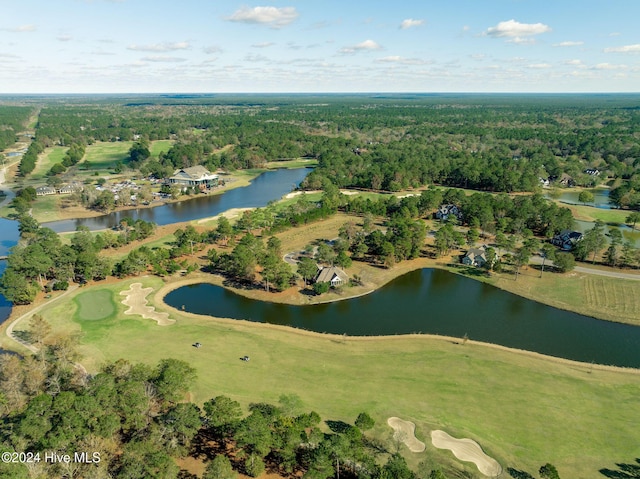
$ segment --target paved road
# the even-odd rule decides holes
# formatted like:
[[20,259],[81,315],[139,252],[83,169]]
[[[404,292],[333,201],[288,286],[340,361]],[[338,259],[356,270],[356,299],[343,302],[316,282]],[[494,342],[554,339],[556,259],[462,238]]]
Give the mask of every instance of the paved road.
[[[609,270],[603,270],[581,266],[575,266],[574,271],[582,273],[589,274],[604,276],[622,279],[639,280],[640,282],[640,274],[636,273],[628,273]],[[543,258],[539,256],[533,256],[530,261],[530,263],[541,265],[543,261]],[[545,262],[545,266],[553,266],[553,262],[548,260]]]

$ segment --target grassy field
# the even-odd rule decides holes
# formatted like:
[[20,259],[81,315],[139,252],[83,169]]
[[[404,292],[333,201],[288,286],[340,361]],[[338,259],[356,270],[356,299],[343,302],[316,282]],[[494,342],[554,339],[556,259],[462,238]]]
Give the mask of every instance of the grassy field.
[[111,317],[115,314],[116,308],[112,292],[107,289],[95,289],[76,295],[74,299],[77,306],[77,317],[79,321],[94,320],[99,320]]
[[[153,364],[162,358],[172,357],[188,361],[199,373],[192,395],[197,404],[224,393],[246,405],[255,401],[276,402],[281,393],[299,394],[307,410],[316,410],[323,418],[352,422],[359,412],[368,411],[378,423],[372,433],[392,448],[391,431],[385,420],[392,415],[416,422],[418,438],[429,444],[425,454],[403,452],[413,466],[428,457],[468,471],[474,477],[480,477],[471,465],[456,461],[450,453],[431,447],[428,432],[440,428],[457,437],[471,437],[502,464],[534,473],[545,462],[556,464],[562,477],[582,478],[599,477],[598,469],[638,458],[640,407],[640,376],[633,372],[601,370],[587,365],[560,362],[469,342],[461,346],[454,341],[417,336],[360,339],[311,334],[251,323],[194,316],[171,310],[178,323],[163,328],[153,321],[123,315],[124,305],[116,303],[117,313],[100,320],[89,320],[78,305],[93,298],[104,304],[135,281],[158,290],[164,285],[161,279],[148,277],[82,289],[40,312],[59,331],[81,331],[82,362],[91,372],[105,362],[121,358]],[[151,295],[151,301],[160,311],[169,309]],[[245,354],[252,356],[249,364],[238,359]],[[191,346],[195,341],[204,344],[199,350]]]

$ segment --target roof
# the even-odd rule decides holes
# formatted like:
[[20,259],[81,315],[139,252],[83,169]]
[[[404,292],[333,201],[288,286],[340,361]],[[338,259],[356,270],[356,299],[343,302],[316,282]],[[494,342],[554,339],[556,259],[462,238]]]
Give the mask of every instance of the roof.
[[191,166],[193,167],[183,168],[175,171],[172,178],[188,178],[194,180],[207,180],[214,179],[218,178],[218,175],[212,174],[208,169],[201,165]]
[[484,261],[486,261],[486,253],[484,249],[476,248],[470,248],[467,252],[465,256],[466,257],[468,257],[474,261],[477,259],[475,258],[480,258]]
[[315,281],[318,282],[332,282],[336,277],[343,282],[348,282],[348,275],[344,271],[339,268],[333,266],[331,267],[326,267],[320,270],[317,275]]

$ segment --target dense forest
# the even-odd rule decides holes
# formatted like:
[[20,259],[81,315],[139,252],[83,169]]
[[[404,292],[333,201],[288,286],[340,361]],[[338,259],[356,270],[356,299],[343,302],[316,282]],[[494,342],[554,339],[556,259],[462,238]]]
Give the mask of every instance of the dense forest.
[[15,143],[17,134],[24,130],[28,120],[34,109],[32,107],[24,106],[16,106],[0,105],[0,152]]
[[[318,166],[305,182],[306,188],[319,189],[326,178],[337,186],[393,191],[434,184],[500,192],[537,191],[541,179],[559,179],[568,174],[573,185],[592,186],[611,178],[614,188],[624,188],[614,197],[620,207],[638,207],[637,179],[640,166],[640,100],[635,96],[503,96],[497,95],[388,97],[327,95],[314,97],[150,97],[46,102],[41,107],[33,149],[35,154],[52,145],[87,145],[100,141],[175,139],[174,147],[157,159],[134,160],[130,166],[148,174],[162,176],[173,169],[201,164],[212,170],[259,167],[268,161],[290,158],[309,157],[319,160]],[[21,173],[26,176],[34,169],[31,154],[22,161]],[[599,171],[598,176],[586,172],[595,169]]]

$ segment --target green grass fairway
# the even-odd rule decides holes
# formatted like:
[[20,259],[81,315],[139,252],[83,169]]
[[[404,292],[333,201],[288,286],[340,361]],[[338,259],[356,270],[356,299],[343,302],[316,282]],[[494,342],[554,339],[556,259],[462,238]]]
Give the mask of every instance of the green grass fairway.
[[151,156],[157,158],[161,152],[168,152],[175,142],[174,140],[158,140],[151,142],[150,148],[150,152]]
[[34,171],[30,175],[30,179],[40,179],[45,178],[46,173],[49,171],[54,164],[61,163],[68,148],[60,146],[56,146],[51,148],[47,148],[43,153],[39,155]]
[[[415,455],[403,450],[412,468],[427,457],[469,472],[469,477],[481,477],[473,465],[457,461],[449,452],[431,447],[429,431],[440,428],[456,437],[469,437],[479,442],[486,452],[504,466],[536,473],[546,461],[556,465],[562,478],[598,478],[600,468],[613,466],[618,462],[632,462],[639,454],[640,434],[640,374],[632,371],[608,371],[587,365],[560,362],[469,342],[464,346],[448,340],[416,336],[358,339],[311,334],[250,323],[193,316],[170,310],[177,323],[161,328],[154,321],[120,314],[126,307],[116,301],[116,312],[100,321],[83,321],[78,318],[99,317],[96,305],[106,305],[135,281],[157,290],[165,284],[157,277],[141,277],[108,285],[100,285],[74,293],[40,312],[58,332],[81,331],[82,363],[92,372],[105,362],[121,358],[155,365],[160,358],[176,358],[189,362],[199,374],[191,395],[198,404],[223,393],[247,405],[251,402],[276,402],[282,393],[299,394],[307,410],[315,410],[325,419],[353,421],[361,411],[368,411],[377,422],[371,433],[391,447],[391,430],[385,423],[391,415],[415,422],[417,438],[427,443],[427,452]],[[160,312],[169,310],[151,295],[147,298]],[[244,354],[251,356],[251,362],[239,361]],[[203,344],[198,350],[191,345],[197,341]]]
[[107,318],[111,316],[115,313],[116,309],[113,299],[113,292],[107,289],[94,289],[78,295],[74,299],[78,307],[76,315],[79,320],[99,320]]
[[98,142],[88,146],[86,150],[85,156],[83,161],[90,161],[90,166],[89,170],[106,169],[112,168],[116,162],[121,161],[125,164],[128,157],[129,151],[133,143],[132,141],[125,141],[121,142]]

